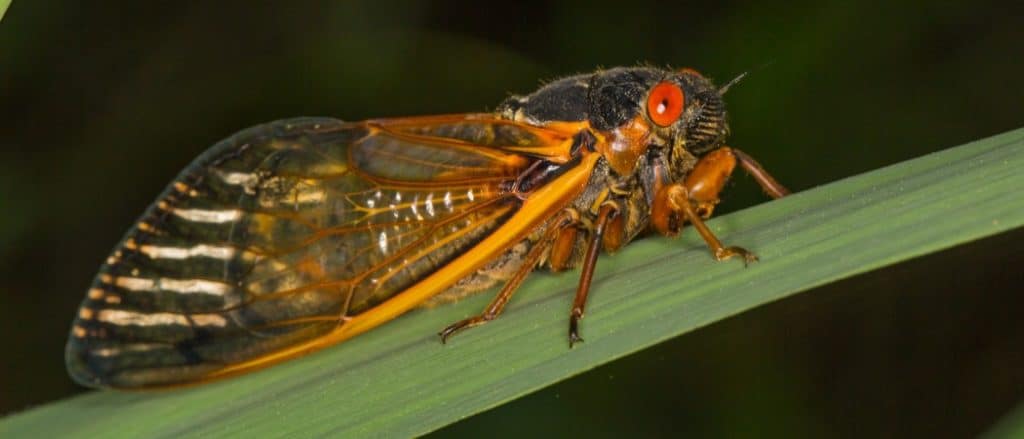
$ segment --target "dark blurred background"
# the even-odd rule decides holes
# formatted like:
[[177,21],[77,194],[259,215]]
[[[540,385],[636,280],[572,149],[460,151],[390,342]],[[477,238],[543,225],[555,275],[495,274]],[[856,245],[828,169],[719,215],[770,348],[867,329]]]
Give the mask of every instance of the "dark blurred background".
[[[543,81],[604,66],[651,64],[693,67],[722,83],[745,71],[751,74],[727,94],[733,132],[731,143],[748,151],[791,188],[801,190],[1024,125],[1024,9],[1019,2],[923,2],[599,1],[535,2],[410,1],[290,2],[36,2],[15,0],[0,25],[0,347],[0,413],[8,413],[81,392],[64,373],[62,350],[70,321],[97,267],[126,229],[176,173],[204,149],[240,128],[280,118],[314,114],[348,119],[490,110],[510,92],[528,93]],[[598,437],[631,434],[686,434],[744,436],[964,436],[983,431],[1024,397],[1024,233],[1016,231],[836,283],[741,315],[613,363],[445,429],[447,435],[587,434]],[[748,178],[739,178],[725,196],[724,212],[763,201]]]

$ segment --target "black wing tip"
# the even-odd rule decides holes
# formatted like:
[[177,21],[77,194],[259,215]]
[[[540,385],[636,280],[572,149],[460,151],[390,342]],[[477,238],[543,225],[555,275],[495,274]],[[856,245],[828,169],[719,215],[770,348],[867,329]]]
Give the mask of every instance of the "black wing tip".
[[65,348],[65,364],[67,372],[74,382],[82,386],[90,388],[102,389],[111,387],[108,377],[108,371],[103,370],[97,362],[93,361],[94,356],[92,350],[88,346],[88,341],[79,338],[72,334]]

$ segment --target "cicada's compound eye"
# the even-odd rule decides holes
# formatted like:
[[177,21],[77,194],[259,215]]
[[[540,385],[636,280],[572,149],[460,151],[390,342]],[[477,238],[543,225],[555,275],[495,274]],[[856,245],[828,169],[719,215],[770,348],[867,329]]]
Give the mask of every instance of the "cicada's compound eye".
[[677,121],[684,111],[685,105],[685,97],[683,91],[678,84],[668,81],[663,81],[652,88],[648,96],[647,103],[647,109],[649,117],[654,123],[662,127],[666,127],[671,125]]

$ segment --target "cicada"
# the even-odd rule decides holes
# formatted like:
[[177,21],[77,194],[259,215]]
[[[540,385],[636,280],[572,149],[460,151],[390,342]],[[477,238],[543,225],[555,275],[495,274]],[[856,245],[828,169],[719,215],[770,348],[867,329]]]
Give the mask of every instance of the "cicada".
[[196,383],[249,371],[333,345],[426,304],[449,301],[504,283],[494,299],[479,315],[454,323],[440,332],[442,342],[454,333],[496,319],[529,273],[538,268],[560,271],[580,267],[582,272],[568,320],[569,345],[582,341],[579,328],[599,252],[613,252],[647,231],[674,237],[688,223],[704,239],[715,259],[757,260],[751,251],[721,243],[703,221],[712,214],[724,186],[737,164],[744,169],[774,198],[788,192],[749,156],[724,144],[729,131],[722,96],[728,86],[718,87],[693,69],[611,68],[550,82],[532,94],[508,98],[492,112],[345,122],[329,118],[301,118],[278,121],[246,129],[213,146],[182,171],[128,232],[99,270],[73,323],[66,349],[67,369],[76,382],[92,387],[144,388]]

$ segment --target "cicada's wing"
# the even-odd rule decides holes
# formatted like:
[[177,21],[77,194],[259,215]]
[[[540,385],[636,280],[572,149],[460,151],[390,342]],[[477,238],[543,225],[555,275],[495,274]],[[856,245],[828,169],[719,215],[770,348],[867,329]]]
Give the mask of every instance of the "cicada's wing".
[[259,363],[258,359],[327,334],[434,273],[493,233],[523,208],[524,201],[508,190],[516,179],[538,159],[552,163],[567,162],[571,138],[557,131],[520,125],[482,115],[457,115],[347,123],[331,119],[298,119],[281,121],[245,130],[211,148],[181,173],[127,234],[101,268],[73,325],[66,351],[67,367],[75,380],[87,386],[124,388],[161,386],[198,381],[240,364]]

